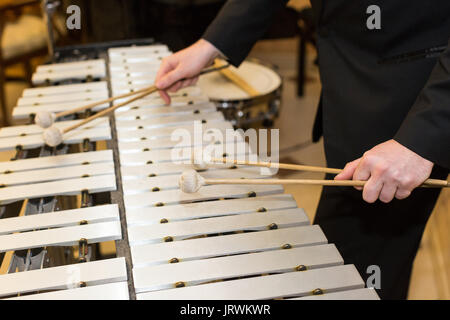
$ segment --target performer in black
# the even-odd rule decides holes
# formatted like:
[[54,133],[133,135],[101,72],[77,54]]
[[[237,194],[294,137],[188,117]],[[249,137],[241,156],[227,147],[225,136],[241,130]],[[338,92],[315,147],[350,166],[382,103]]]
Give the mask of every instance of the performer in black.
[[[421,1],[417,0],[311,0],[317,26],[320,75],[323,86],[320,105],[325,149],[328,166],[346,169],[336,179],[368,180],[362,192],[351,188],[324,188],[314,222],[321,226],[330,242],[335,243],[347,263],[354,263],[363,277],[370,276],[366,273],[368,266],[377,265],[381,270],[381,289],[377,291],[383,299],[406,299],[412,266],[425,226],[440,193],[439,189],[416,188],[428,177],[446,179],[450,165],[450,49],[448,45],[450,37],[450,0]],[[195,44],[165,59],[157,76],[157,87],[163,90],[175,91],[196,81],[195,76],[217,56],[223,55],[234,65],[239,65],[247,55],[254,44],[264,33],[274,15],[287,2],[280,0],[229,0],[201,39]],[[162,92],[163,97],[168,100],[167,94]]]

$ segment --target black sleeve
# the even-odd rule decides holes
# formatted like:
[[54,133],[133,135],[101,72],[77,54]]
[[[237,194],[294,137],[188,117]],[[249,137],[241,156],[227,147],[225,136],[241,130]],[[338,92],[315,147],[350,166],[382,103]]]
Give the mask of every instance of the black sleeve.
[[202,38],[210,42],[226,56],[233,65],[237,66],[243,61],[250,51],[252,47],[264,34],[274,16],[287,2],[287,0],[228,0],[223,7],[215,19],[205,32]]
[[450,41],[447,49],[440,57],[429,78],[426,85],[419,95],[415,103],[402,124],[394,139],[403,145],[425,158],[443,167],[450,168]]

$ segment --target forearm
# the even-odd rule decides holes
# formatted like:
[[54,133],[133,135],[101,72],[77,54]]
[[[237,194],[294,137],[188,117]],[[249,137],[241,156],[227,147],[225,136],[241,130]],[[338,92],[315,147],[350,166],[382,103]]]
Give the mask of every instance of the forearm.
[[441,55],[426,85],[419,95],[415,103],[402,124],[394,139],[403,145],[425,158],[439,165],[450,168],[450,41],[449,46],[445,52]]
[[243,61],[250,51],[255,42],[263,36],[274,16],[287,2],[287,0],[228,0],[216,18],[208,28],[202,38],[208,41],[212,44],[224,55],[229,59],[232,64],[237,66]]

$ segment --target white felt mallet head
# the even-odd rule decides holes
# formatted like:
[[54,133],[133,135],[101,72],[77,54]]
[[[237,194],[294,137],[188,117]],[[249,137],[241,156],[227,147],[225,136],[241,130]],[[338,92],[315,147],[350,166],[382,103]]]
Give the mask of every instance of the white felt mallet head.
[[43,128],[48,128],[53,125],[55,118],[56,120],[56,115],[53,113],[45,111],[40,111],[38,112],[37,112],[34,120],[36,125],[37,125]]
[[184,171],[180,177],[179,182],[179,186],[183,193],[194,193],[198,191],[204,184],[205,186],[205,179],[199,174],[194,170],[186,170],[188,171]]
[[54,126],[52,126],[44,130],[43,135],[44,142],[49,146],[51,147],[55,147],[59,145],[63,142],[63,132],[58,128]]

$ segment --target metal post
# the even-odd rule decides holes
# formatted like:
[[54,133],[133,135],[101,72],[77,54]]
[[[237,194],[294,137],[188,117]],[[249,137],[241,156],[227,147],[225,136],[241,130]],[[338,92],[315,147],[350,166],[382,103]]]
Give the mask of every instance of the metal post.
[[53,62],[55,50],[55,42],[54,38],[52,18],[57,8],[60,4],[60,1],[56,0],[42,0],[41,3],[41,8],[45,23],[47,27],[47,42],[48,52],[50,56]]

